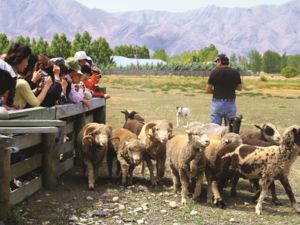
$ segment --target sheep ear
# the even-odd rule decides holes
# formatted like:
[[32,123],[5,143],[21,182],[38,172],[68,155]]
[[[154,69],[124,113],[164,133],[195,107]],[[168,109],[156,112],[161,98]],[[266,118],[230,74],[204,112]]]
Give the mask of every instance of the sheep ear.
[[150,123],[146,125],[145,129],[145,133],[147,137],[151,137],[152,135],[153,134],[149,134],[149,129],[152,129],[155,125],[156,127],[156,123]]
[[168,139],[169,140],[170,140],[174,137],[176,136],[174,135],[170,135]]
[[262,130],[263,128],[259,125],[255,124],[254,126],[259,129]]
[[121,113],[126,114],[126,111],[120,111]]
[[111,137],[112,131],[112,127],[108,125],[106,125],[105,128],[105,130],[108,136]]
[[239,117],[240,119],[241,121],[243,119],[243,115],[241,113]]
[[169,125],[171,129],[173,129],[173,125],[170,121],[169,124]]

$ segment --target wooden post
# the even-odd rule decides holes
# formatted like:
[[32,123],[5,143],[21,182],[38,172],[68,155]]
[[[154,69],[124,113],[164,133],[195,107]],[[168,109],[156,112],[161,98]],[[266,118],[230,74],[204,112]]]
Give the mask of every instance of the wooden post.
[[53,189],[56,187],[57,183],[57,164],[56,164],[58,160],[58,149],[56,146],[55,140],[56,138],[56,134],[54,133],[50,133],[52,134],[44,134],[42,135],[43,155],[43,186],[47,189]]
[[81,113],[75,117],[74,126],[75,135],[74,139],[75,153],[75,159],[74,164],[77,165],[77,166],[82,164],[81,154],[77,151],[77,138],[79,133],[86,123],[85,118],[85,113]]
[[11,156],[11,152],[5,147],[7,147],[11,144],[10,140],[9,142],[3,141],[3,138],[8,138],[4,136],[0,136],[0,221],[5,219],[6,218],[9,211],[10,205],[10,180],[11,172],[10,168]]
[[[105,124],[106,122],[106,99],[105,101],[105,105],[101,107],[94,110],[93,114],[94,118],[94,122],[101,123]],[[98,88],[104,93],[106,93],[106,88]]]

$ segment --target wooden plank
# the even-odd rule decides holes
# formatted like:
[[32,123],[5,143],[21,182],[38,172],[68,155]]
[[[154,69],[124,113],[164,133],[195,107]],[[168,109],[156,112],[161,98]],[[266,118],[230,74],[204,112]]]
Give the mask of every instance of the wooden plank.
[[74,122],[68,122],[66,125],[65,129],[65,133],[68,134],[74,131]]
[[42,180],[41,176],[35,178],[28,183],[21,187],[11,192],[10,197],[10,204],[14,205],[21,202],[29,196],[33,194],[39,190],[42,186]]
[[[11,155],[10,151],[5,148],[5,146],[0,146],[0,221],[5,219],[9,210],[10,204],[9,206],[10,198],[10,193],[9,195],[10,189],[10,165]],[[2,137],[0,140],[3,139]],[[9,144],[8,141],[7,144]],[[4,143],[1,144],[4,145]]]
[[86,119],[85,117],[86,123],[90,123],[94,121],[94,118],[93,114],[86,115]]
[[55,119],[55,115],[56,109],[55,107],[48,108],[46,107],[34,107],[32,108],[24,109],[12,111],[8,111],[9,117],[9,119],[26,119],[24,120],[33,119]]
[[0,127],[61,127],[66,125],[66,122],[61,120],[0,120]]
[[74,158],[72,157],[68,159],[63,162],[58,162],[57,165],[57,172],[58,176],[59,176],[64,173],[71,169],[74,165]]
[[56,165],[58,153],[58,150],[55,142],[56,138],[56,134],[51,134],[47,133],[49,134],[43,134],[42,136],[43,146],[42,144],[43,156],[43,163],[42,161],[43,167],[43,185],[46,189],[50,189],[50,190],[55,188],[57,184],[57,169]]
[[94,98],[90,100],[91,106],[91,108],[89,109],[82,104],[81,102],[76,104],[72,104],[60,105],[56,106],[56,119],[59,119],[68,117],[76,115],[101,107],[105,105],[105,100],[102,98]]
[[29,133],[56,133],[60,130],[56,127],[0,127],[0,133],[9,134]]
[[29,172],[42,166],[42,154],[40,153],[31,157],[19,162],[12,165],[11,166],[11,179],[9,180],[13,180],[15,178],[17,178]]
[[64,143],[57,146],[58,148],[58,154],[63,154],[67,152],[75,150],[74,149],[74,142],[72,141],[68,141]]
[[17,135],[12,138],[14,138],[14,142],[13,146],[14,146],[20,149],[20,150],[37,145],[42,143],[41,134],[25,134],[21,135]]

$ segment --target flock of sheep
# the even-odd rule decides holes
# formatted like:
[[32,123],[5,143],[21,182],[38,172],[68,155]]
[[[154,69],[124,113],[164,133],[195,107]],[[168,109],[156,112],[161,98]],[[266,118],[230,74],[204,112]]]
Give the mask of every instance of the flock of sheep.
[[[255,211],[259,216],[262,212],[262,204],[269,187],[271,191],[273,204],[280,204],[276,196],[274,180],[279,180],[283,186],[295,211],[300,213],[297,203],[288,179],[290,169],[300,152],[300,126],[290,126],[281,135],[273,124],[267,123],[260,126],[256,125],[258,130],[240,128],[242,116],[229,118],[229,124],[226,128],[215,124],[203,124],[196,122],[190,123],[184,134],[172,135],[173,127],[172,123],[166,120],[158,120],[145,123],[144,119],[134,111],[125,110],[125,123],[123,128],[112,129],[109,125],[94,123],[90,123],[83,127],[77,138],[77,150],[83,162],[88,181],[89,190],[94,188],[98,170],[103,158],[107,157],[109,175],[112,176],[112,162],[117,159],[117,174],[121,174],[122,184],[127,185],[132,184],[133,171],[135,167],[142,163],[142,174],[146,164],[150,174],[150,181],[152,185],[157,185],[158,181],[164,176],[166,159],[170,160],[174,191],[177,192],[181,188],[181,204],[186,205],[188,193],[192,191],[192,197],[195,201],[200,197],[201,188],[205,177],[207,182],[207,202],[224,208],[226,204],[222,198],[223,187],[230,181],[232,185],[231,190],[231,195],[236,196],[236,186],[239,178],[249,179],[256,191],[253,201],[257,201]],[[154,165],[155,161],[156,173],[154,175]]]

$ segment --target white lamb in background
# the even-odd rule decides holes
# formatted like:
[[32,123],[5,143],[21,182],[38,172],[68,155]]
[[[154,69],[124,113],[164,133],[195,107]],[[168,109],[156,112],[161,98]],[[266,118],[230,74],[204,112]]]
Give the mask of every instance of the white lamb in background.
[[181,117],[185,119],[185,124],[184,126],[186,129],[189,125],[189,119],[190,113],[190,109],[186,107],[181,107],[177,106],[176,109],[176,125],[178,128],[179,124],[179,118]]

